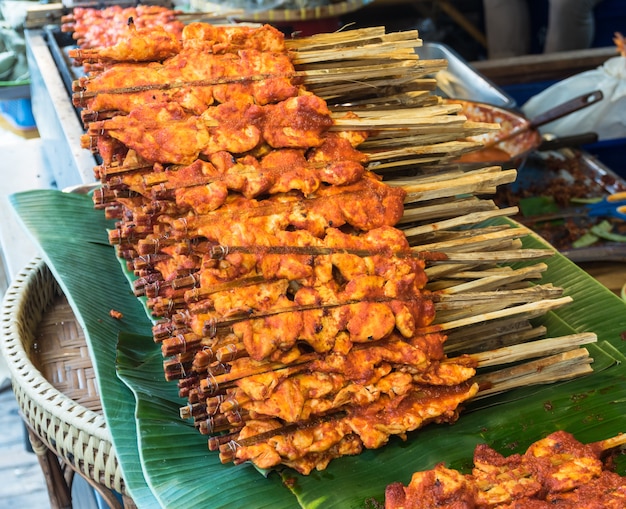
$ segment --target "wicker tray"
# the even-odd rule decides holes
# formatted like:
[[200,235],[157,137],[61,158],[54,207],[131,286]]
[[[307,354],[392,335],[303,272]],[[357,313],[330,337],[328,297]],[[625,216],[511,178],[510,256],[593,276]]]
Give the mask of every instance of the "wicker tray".
[[7,362],[15,395],[24,420],[41,441],[63,461],[90,482],[126,495],[124,483],[112,445],[110,434],[102,414],[93,371],[83,332],[52,274],[42,260],[36,258],[15,279],[5,295],[2,308],[2,333],[0,337],[0,351]]

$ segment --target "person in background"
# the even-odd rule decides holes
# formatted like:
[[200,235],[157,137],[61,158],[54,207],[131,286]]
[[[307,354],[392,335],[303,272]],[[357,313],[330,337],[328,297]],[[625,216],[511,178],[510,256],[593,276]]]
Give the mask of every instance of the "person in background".
[[[503,58],[528,54],[531,47],[531,21],[529,0],[483,0],[486,33],[488,45],[488,58]],[[548,0],[549,5],[547,33],[543,50],[546,53],[590,48],[594,35],[594,16],[593,9],[600,0]]]

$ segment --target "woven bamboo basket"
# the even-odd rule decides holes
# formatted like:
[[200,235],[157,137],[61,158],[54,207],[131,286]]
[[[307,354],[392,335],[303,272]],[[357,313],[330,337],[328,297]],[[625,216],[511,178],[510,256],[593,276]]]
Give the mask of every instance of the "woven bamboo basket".
[[44,262],[37,258],[30,263],[15,279],[5,295],[2,310],[2,333],[0,337],[0,350],[7,362],[15,395],[24,420],[41,441],[74,471],[79,473],[96,488],[102,486],[126,496],[124,483],[112,445],[111,436],[102,413],[94,374],[83,332],[56,281]]

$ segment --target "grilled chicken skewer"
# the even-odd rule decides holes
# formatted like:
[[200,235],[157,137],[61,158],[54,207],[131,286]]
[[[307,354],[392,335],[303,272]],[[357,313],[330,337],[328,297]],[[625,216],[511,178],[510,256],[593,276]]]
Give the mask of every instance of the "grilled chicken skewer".
[[626,480],[608,469],[602,459],[603,452],[624,444],[624,435],[590,444],[579,443],[570,433],[558,431],[530,445],[525,453],[505,457],[485,444],[477,445],[474,455],[474,467],[471,473],[464,475],[441,464],[429,471],[415,473],[408,486],[404,487],[401,483],[393,483],[387,487],[385,495],[385,509],[393,509],[443,506],[452,500],[472,506],[488,509],[538,507],[595,507],[618,508],[623,506],[626,499]]

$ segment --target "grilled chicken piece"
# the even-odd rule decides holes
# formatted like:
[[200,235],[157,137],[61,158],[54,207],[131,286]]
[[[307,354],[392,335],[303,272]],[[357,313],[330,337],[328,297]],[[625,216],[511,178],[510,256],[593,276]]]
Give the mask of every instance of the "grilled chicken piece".
[[[383,395],[372,403],[361,406],[346,406],[344,417],[330,417],[298,425],[295,430],[283,427],[279,420],[271,419],[253,420],[246,422],[237,439],[246,445],[228,444],[221,452],[228,453],[230,445],[235,447],[234,455],[236,463],[251,461],[261,468],[269,468],[283,463],[306,475],[314,469],[323,470],[333,458],[343,455],[360,453],[364,447],[378,448],[386,444],[392,434],[404,436],[407,431],[416,429],[428,422],[452,422],[457,419],[459,405],[476,394],[478,388],[472,384],[462,384],[453,388],[439,387],[425,387],[398,395]],[[262,434],[268,432],[271,436],[265,438]],[[231,459],[229,453],[223,459]]]
[[131,19],[126,36],[120,38],[112,46],[89,49],[74,49],[69,51],[69,56],[80,62],[100,61],[98,62],[123,61],[140,62],[161,61],[179,53],[183,47],[178,34],[166,31],[162,26],[153,26],[146,28],[136,28]]
[[136,29],[151,29],[157,26],[180,39],[185,24],[177,18],[177,11],[159,5],[139,5],[132,7],[123,7],[115,5],[102,8],[74,7],[71,14],[62,18],[62,32],[72,32],[72,37],[80,48],[97,48],[114,46],[120,39],[126,37],[129,32],[129,19]]
[[506,458],[485,444],[477,445],[474,455],[474,467],[471,474],[463,474],[447,468],[441,464],[428,471],[415,473],[407,487],[395,482],[386,488],[385,509],[419,509],[426,507],[494,509],[546,509],[555,507],[567,509],[586,508],[622,508],[626,499],[626,479],[606,469],[601,458],[602,451],[598,446],[579,443],[569,432],[557,431],[531,445],[524,454],[514,454]]

